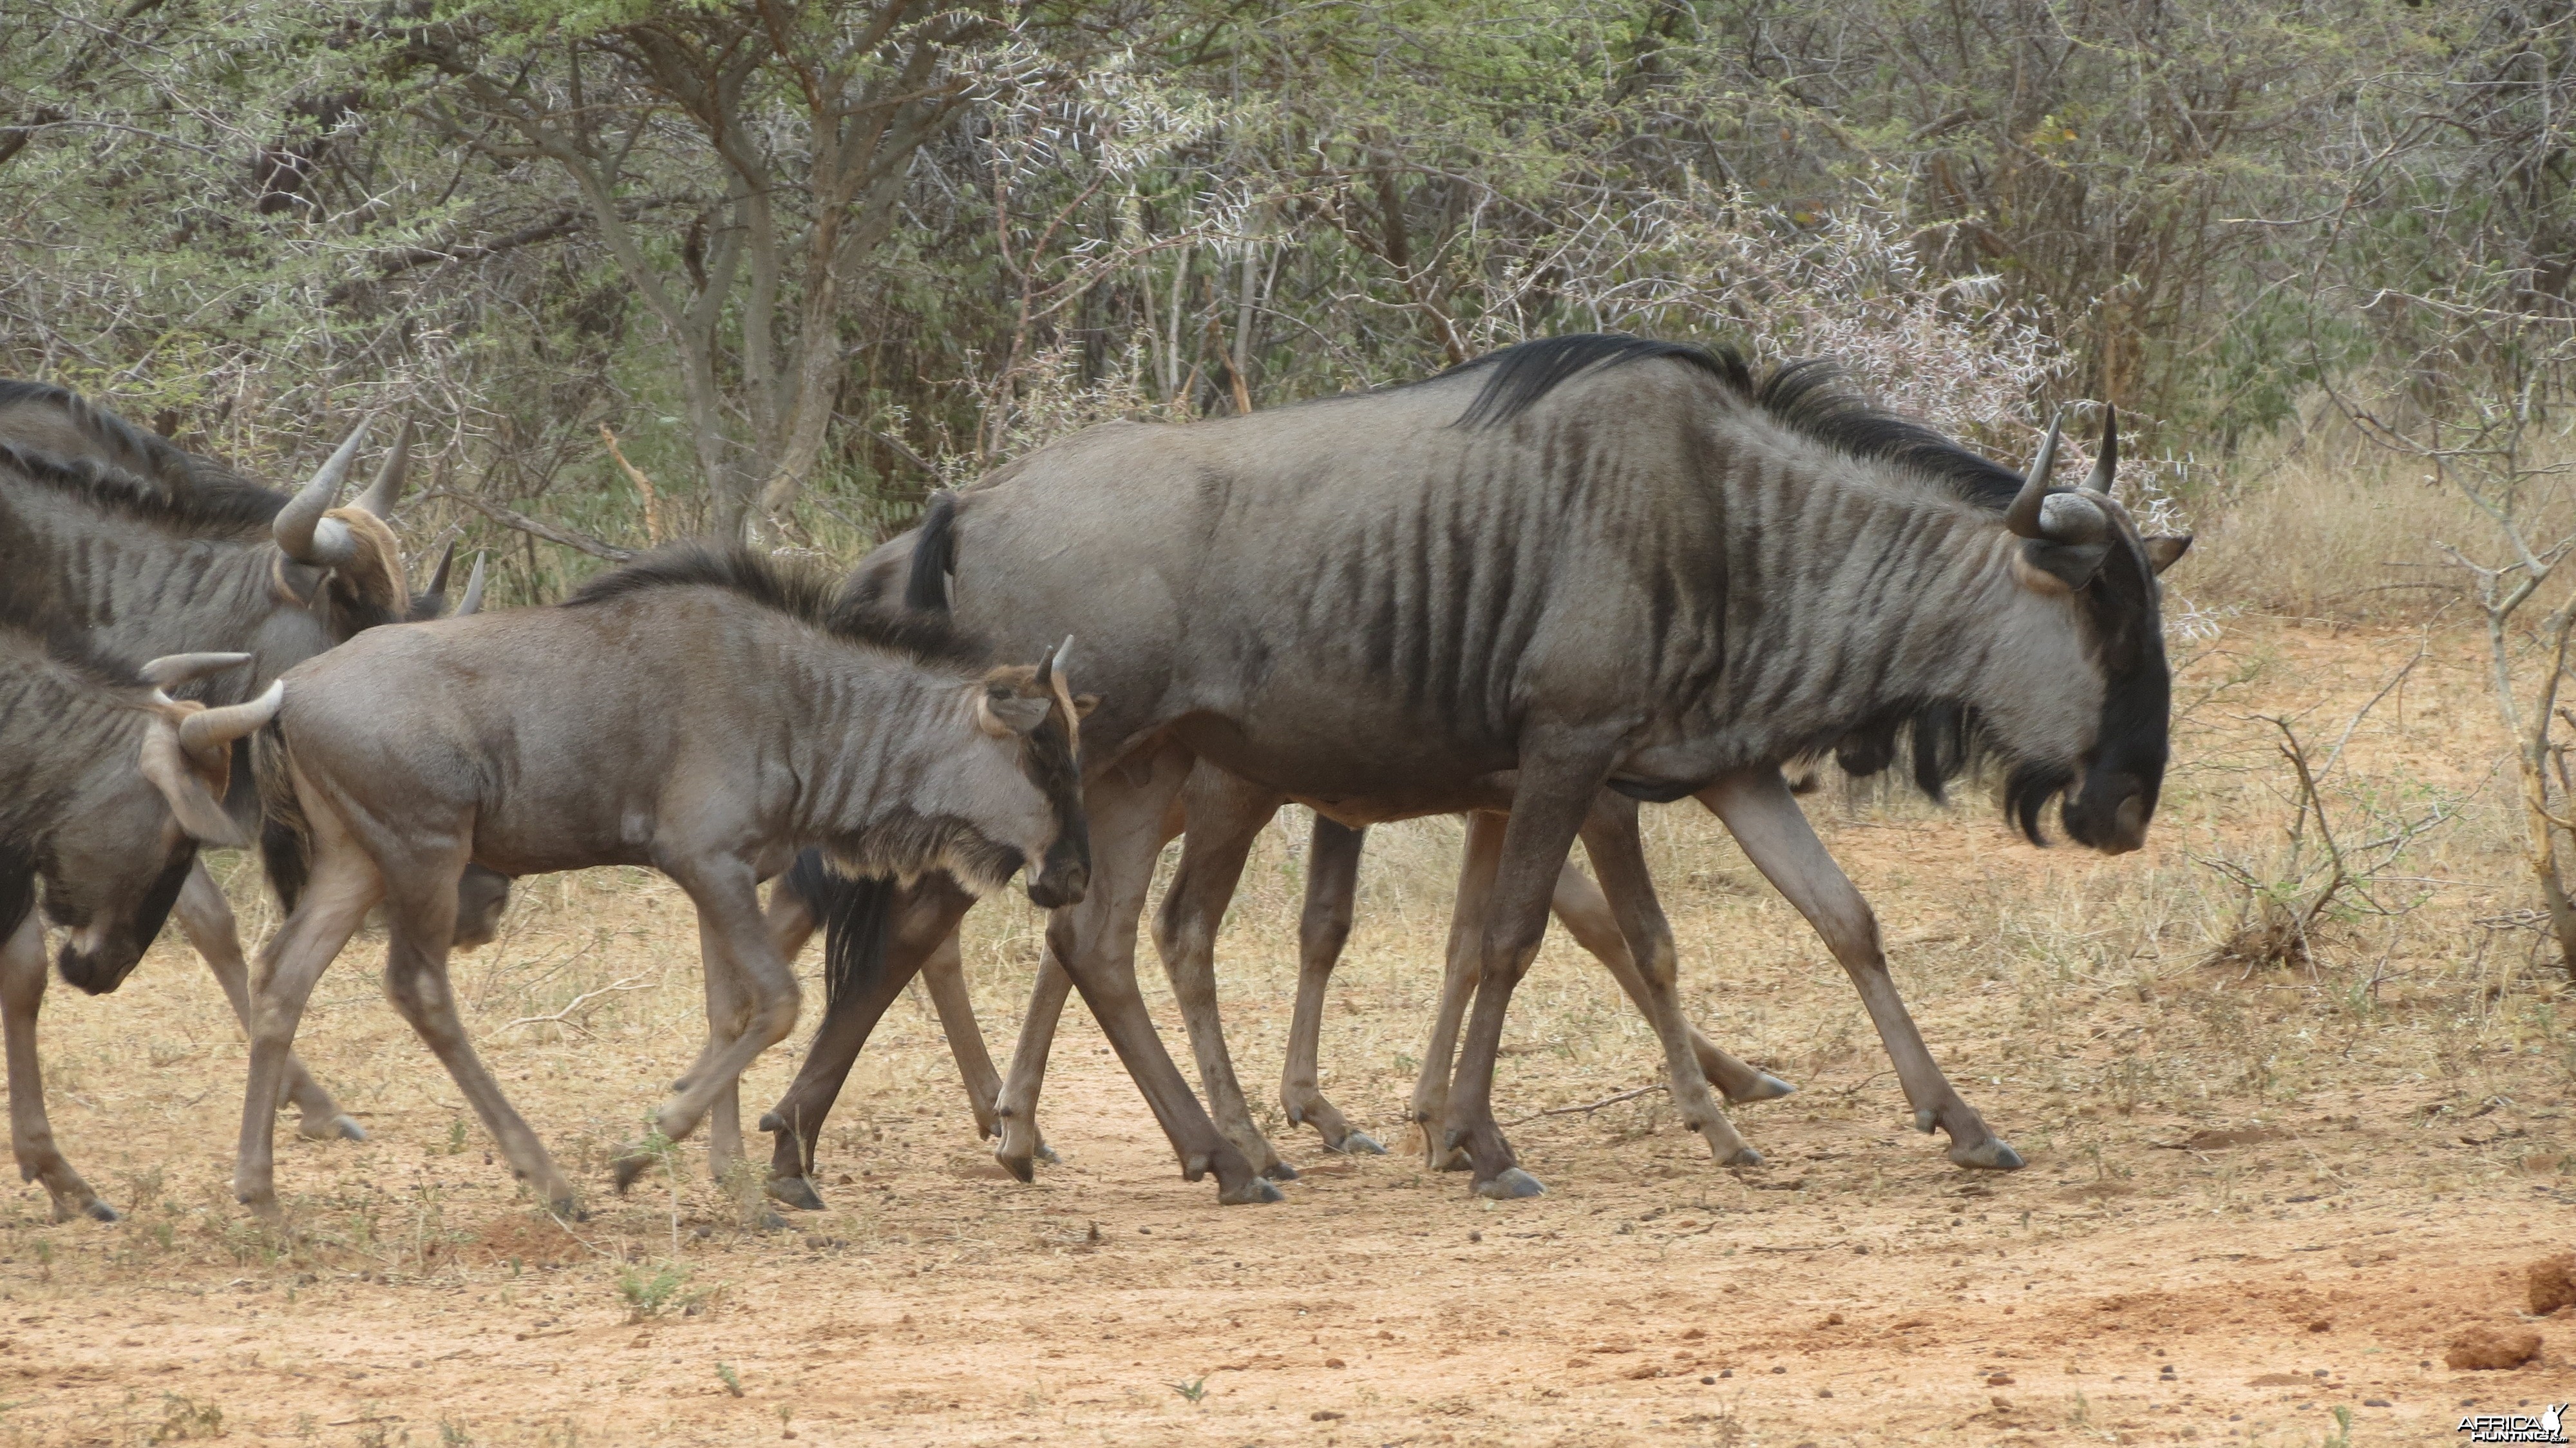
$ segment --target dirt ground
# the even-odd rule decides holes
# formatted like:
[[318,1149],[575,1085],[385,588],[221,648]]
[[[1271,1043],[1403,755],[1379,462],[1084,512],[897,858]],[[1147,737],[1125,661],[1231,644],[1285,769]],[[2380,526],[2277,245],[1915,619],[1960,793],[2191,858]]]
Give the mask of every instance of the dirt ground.
[[[2576,1399],[2576,1309],[2524,1320],[2524,1264],[2576,1246],[2576,996],[2539,964],[2474,640],[2242,620],[2186,651],[2175,772],[2150,850],[2116,860],[2017,842],[1980,797],[1941,808],[1828,783],[1809,809],[1886,924],[1898,978],[1952,1079],[2031,1161],[2019,1174],[1966,1175],[1910,1129],[1887,1062],[1837,967],[1696,805],[1649,812],[1691,1009],[1713,1036],[1803,1088],[1735,1116],[1768,1165],[1719,1171],[1649,1091],[1585,1110],[1656,1079],[1652,1039],[1600,970],[1555,940],[1519,996],[1497,1100],[1544,1198],[1488,1204],[1405,1149],[1401,1111],[1433,997],[1457,828],[1436,820],[1373,835],[1360,920],[1327,1017],[1325,1090],[1394,1155],[1339,1159],[1273,1118],[1301,1177],[1277,1206],[1219,1209],[1211,1185],[1181,1183],[1142,1103],[1078,1008],[1057,1048],[1042,1119],[1065,1162],[1018,1186],[984,1155],[927,1008],[900,1002],[861,1063],[823,1142],[828,1210],[767,1231],[692,1145],[621,1200],[605,1170],[702,1031],[686,901],[635,871],[528,882],[502,941],[457,963],[457,986],[499,1079],[595,1193],[590,1221],[559,1225],[516,1191],[442,1073],[375,994],[365,937],[326,979],[303,1033],[307,1059],[373,1133],[367,1144],[280,1141],[283,1231],[248,1220],[227,1194],[243,1047],[206,975],[169,943],[113,998],[54,991],[43,1033],[57,1134],[127,1221],[55,1223],[32,1185],[0,1200],[0,1441],[34,1444],[280,1439],[339,1444],[1058,1442],[1231,1444],[2440,1443],[2460,1417]],[[1285,825],[1259,851],[1220,951],[1230,1033],[1247,1082],[1275,1081],[1289,1008],[1301,840]],[[2225,949],[2248,917],[2247,879],[2285,899],[2322,877],[2313,824],[2291,860],[2289,773],[2274,718],[2287,722],[2324,770],[2327,823],[2363,880],[2318,917],[2310,959],[2247,961]],[[968,959],[988,1040],[1006,1050],[1037,943],[1026,905],[987,905],[972,923]],[[2544,1354],[2518,1371],[2452,1372],[2444,1346],[2476,1323],[2536,1327]],[[755,1113],[794,1067],[779,1051],[745,1085]],[[249,868],[232,881],[253,939],[271,925]],[[1166,993],[1148,983],[1176,1056],[1189,1059]]]

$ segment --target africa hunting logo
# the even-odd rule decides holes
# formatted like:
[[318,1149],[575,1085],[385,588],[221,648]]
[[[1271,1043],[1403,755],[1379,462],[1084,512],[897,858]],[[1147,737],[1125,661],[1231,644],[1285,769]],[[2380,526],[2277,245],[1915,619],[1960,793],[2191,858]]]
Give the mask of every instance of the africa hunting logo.
[[2570,1404],[2556,1404],[2535,1417],[2516,1414],[2484,1414],[2462,1417],[2456,1432],[2469,1435],[2468,1442],[2479,1444],[2527,1443],[2540,1444],[2568,1444],[2563,1417]]

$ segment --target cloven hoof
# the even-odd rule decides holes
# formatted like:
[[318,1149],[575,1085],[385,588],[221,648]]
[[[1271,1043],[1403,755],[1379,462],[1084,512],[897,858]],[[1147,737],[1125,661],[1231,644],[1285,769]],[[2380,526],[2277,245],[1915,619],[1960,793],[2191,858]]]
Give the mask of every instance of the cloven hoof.
[[1061,1164],[1062,1158],[1049,1146],[1042,1142],[1035,1148],[1034,1161],[1052,1166]]
[[1340,1153],[1358,1155],[1387,1155],[1385,1146],[1367,1133],[1353,1131],[1346,1134],[1340,1144],[1327,1148]]
[[1034,1167],[1030,1158],[1014,1157],[997,1151],[994,1158],[1014,1178],[1023,1184],[1031,1184],[1034,1180]]
[[343,1139],[361,1143],[368,1139],[364,1128],[348,1114],[342,1114],[322,1121],[306,1118],[299,1122],[298,1135],[311,1140],[326,1140]]
[[1748,1145],[1740,1148],[1719,1164],[1733,1168],[1759,1167],[1764,1164],[1765,1159],[1760,1152]]
[[1300,1175],[1294,1167],[1284,1161],[1276,1161],[1258,1174],[1274,1182],[1285,1182],[1298,1180]]
[[1283,1192],[1266,1177],[1254,1176],[1247,1179],[1245,1186],[1234,1192],[1220,1192],[1219,1201],[1223,1205],[1260,1204],[1281,1202],[1285,1199]]
[[612,1165],[613,1184],[621,1195],[627,1192],[633,1183],[657,1158],[651,1153],[635,1153],[615,1159]]
[[771,1177],[766,1184],[766,1192],[769,1197],[793,1209],[809,1211],[825,1210],[825,1204],[810,1181],[805,1176]]
[[1534,1177],[1519,1167],[1510,1167],[1489,1181],[1477,1183],[1474,1189],[1476,1194],[1489,1199],[1508,1200],[1536,1197],[1544,1194],[1546,1188]]
[[1914,1129],[1923,1134],[1931,1134],[1936,1130],[1937,1122],[1935,1114],[1930,1108],[1926,1107],[1917,1109],[1913,1114]]
[[1972,1146],[1953,1145],[1948,1152],[1949,1159],[1958,1167],[1976,1170],[2010,1171],[2024,1168],[2025,1160],[2017,1151],[1999,1138],[1991,1138]]
[[82,1207],[81,1212],[94,1220],[103,1223],[114,1223],[121,1220],[120,1214],[106,1202],[94,1198]]
[[1795,1093],[1798,1089],[1795,1085],[1767,1072],[1759,1074],[1756,1083],[1742,1095],[1731,1095],[1727,1098],[1730,1104],[1745,1104],[1784,1097]]

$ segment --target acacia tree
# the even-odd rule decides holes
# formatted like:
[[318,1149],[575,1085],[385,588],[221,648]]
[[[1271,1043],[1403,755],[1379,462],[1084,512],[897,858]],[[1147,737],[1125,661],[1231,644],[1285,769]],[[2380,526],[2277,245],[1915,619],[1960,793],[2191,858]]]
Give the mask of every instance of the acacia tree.
[[790,503],[820,459],[843,377],[843,306],[854,278],[899,224],[901,199],[916,152],[947,128],[986,78],[970,51],[1005,34],[996,4],[897,0],[753,0],[666,7],[503,0],[460,5],[401,35],[402,58],[436,76],[412,104],[454,140],[504,165],[551,164],[573,181],[599,242],[672,345],[690,438],[715,531],[736,537]]

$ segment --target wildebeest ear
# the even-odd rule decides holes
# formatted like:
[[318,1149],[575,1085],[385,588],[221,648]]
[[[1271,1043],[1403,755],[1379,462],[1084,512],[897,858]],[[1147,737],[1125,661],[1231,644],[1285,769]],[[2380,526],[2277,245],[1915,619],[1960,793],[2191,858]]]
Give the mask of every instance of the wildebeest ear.
[[996,683],[988,686],[979,694],[976,708],[977,726],[987,735],[998,738],[1030,734],[1042,724],[1053,704],[1052,696],[1027,697],[1019,695],[1007,684]]
[[1074,696],[1073,701],[1076,719],[1088,718],[1096,709],[1102,701],[1100,695],[1087,693]]
[[2142,540],[2147,558],[2154,573],[2160,575],[2187,552],[2193,540],[2193,535],[2151,535]]
[[2074,544],[2053,542],[2043,539],[2029,539],[2022,542],[2018,556],[2021,566],[2016,571],[2024,585],[2048,592],[2077,590],[2089,583],[2110,551],[2108,542]]

